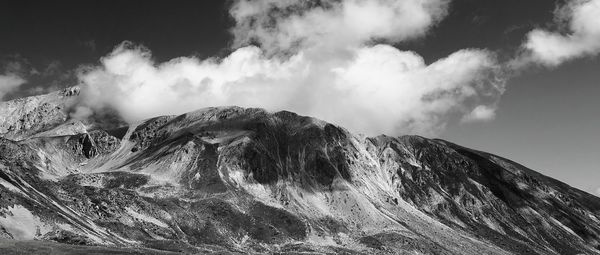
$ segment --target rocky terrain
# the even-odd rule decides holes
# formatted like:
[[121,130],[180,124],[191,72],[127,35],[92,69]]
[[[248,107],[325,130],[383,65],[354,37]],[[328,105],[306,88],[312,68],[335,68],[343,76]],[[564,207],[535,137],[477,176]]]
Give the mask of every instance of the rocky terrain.
[[341,254],[600,254],[600,199],[504,158],[460,146],[446,141],[413,136],[391,137],[387,136],[367,137],[355,135],[341,127],[286,111],[270,112],[260,109],[232,107],[207,108],[177,116],[161,116],[137,123],[107,127],[69,118],[69,106],[80,92],[75,88],[49,94],[0,103],[0,254],[79,254],[84,253],[147,254],[197,253],[242,254],[246,253]]

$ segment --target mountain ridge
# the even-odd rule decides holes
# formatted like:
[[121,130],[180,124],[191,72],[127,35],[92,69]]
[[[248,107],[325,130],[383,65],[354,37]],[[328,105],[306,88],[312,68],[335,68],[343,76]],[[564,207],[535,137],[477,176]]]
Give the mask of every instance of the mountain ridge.
[[[3,127],[0,142],[0,238],[20,240],[43,240],[61,243],[192,253],[222,252],[231,253],[366,253],[389,254],[599,254],[600,245],[600,199],[504,158],[460,146],[443,140],[412,136],[393,137],[382,135],[375,137],[357,136],[338,126],[313,118],[286,111],[272,112],[257,108],[211,107],[175,116],[160,116],[126,126],[117,123],[108,130],[87,120],[73,120],[68,113],[79,94],[79,89],[68,89],[34,99],[30,98],[0,103],[4,109],[32,109],[25,111],[0,111]],[[37,102],[47,103],[45,107],[23,107]]]

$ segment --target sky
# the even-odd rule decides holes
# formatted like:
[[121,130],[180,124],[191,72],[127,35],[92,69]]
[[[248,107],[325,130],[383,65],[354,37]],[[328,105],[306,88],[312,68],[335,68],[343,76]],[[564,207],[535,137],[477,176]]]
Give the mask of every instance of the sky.
[[591,193],[600,194],[600,71],[600,20],[600,1],[497,0],[317,1],[213,1],[74,1],[66,0],[51,3],[47,1],[4,1],[0,14],[0,101],[43,93],[74,85],[84,86],[87,99],[71,116],[83,118],[103,108],[116,108],[127,121],[163,114],[173,114],[213,105],[234,105],[263,107],[272,110],[290,110],[324,119],[344,126],[353,131],[370,135],[384,133],[392,135],[417,134],[445,139],[469,147],[500,155]]

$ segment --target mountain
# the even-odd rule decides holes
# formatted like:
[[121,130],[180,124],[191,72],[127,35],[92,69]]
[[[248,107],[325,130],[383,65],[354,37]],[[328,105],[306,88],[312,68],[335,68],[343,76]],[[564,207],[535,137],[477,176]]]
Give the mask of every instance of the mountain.
[[0,103],[0,254],[53,253],[57,254],[86,252],[126,254],[216,253],[223,254],[262,253],[324,254],[600,254],[600,199],[499,156],[463,147],[446,141],[415,136],[392,137],[388,136],[366,137],[352,134],[343,128],[320,120],[285,111],[271,112],[254,108],[226,107],[207,108],[177,116],[162,116],[131,124],[98,125],[95,121],[70,119],[70,112],[79,95],[77,87],[49,94]]

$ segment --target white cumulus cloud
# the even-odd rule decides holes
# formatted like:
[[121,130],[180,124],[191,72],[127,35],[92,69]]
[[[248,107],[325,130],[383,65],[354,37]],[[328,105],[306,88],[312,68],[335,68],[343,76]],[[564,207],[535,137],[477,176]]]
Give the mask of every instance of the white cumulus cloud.
[[524,47],[529,55],[530,60],[551,67],[556,66],[566,61],[586,56],[594,56],[600,54],[600,0],[572,0],[562,7],[556,12],[556,19],[560,25],[564,27],[566,31],[562,32],[558,31],[550,31],[542,29],[536,29],[528,33]]
[[463,117],[461,121],[465,122],[488,121],[494,119],[496,114],[495,112],[497,107],[493,106],[484,105],[480,105],[476,107],[471,111],[471,112]]
[[252,41],[257,41],[269,51],[278,51],[299,48],[315,47],[324,48],[342,48],[355,46],[376,39],[394,42],[420,37],[446,15],[449,0],[373,0],[369,1],[363,0],[321,1],[320,6],[313,1],[275,0],[256,1],[248,0],[237,0],[229,12],[238,24],[233,28],[237,46]]
[[8,73],[9,74],[0,75],[0,101],[7,94],[12,92],[16,90],[18,87],[26,82],[24,79],[17,75]]
[[85,104],[92,109],[107,106],[116,109],[128,122],[165,114],[176,114],[210,106],[236,105],[247,107],[261,107],[270,110],[287,110],[320,118],[346,127],[353,131],[369,134],[391,134],[414,133],[429,135],[436,134],[453,118],[463,118],[479,107],[487,107],[485,113],[473,116],[471,120],[488,120],[493,118],[496,103],[504,90],[504,81],[495,79],[499,70],[494,54],[485,50],[473,49],[460,50],[429,64],[417,53],[393,48],[389,43],[414,39],[424,35],[446,14],[447,0],[370,1],[359,0],[321,1],[319,5],[312,1],[252,1],[240,0],[235,2],[230,12],[237,24],[232,29],[236,47],[230,55],[222,58],[201,59],[194,57],[180,57],[161,63],[153,62],[150,50],[130,43],[120,45],[111,53],[101,59],[101,65],[80,73],[79,78],[84,88]]

